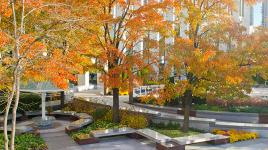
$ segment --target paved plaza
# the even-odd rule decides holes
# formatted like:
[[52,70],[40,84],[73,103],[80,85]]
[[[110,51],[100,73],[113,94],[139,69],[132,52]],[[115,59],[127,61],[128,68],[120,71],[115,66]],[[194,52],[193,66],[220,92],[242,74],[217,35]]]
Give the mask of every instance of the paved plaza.
[[[155,150],[155,143],[147,139],[132,139],[125,136],[121,136],[109,138],[103,138],[99,143],[86,145],[79,145],[74,142],[65,132],[65,126],[71,122],[60,120],[56,120],[54,129],[48,129],[40,131],[41,135],[44,139],[48,145],[49,150],[109,150]],[[218,146],[206,144],[207,143],[199,144],[195,144],[186,146],[186,150],[268,150],[268,138],[260,138],[262,139],[253,140],[249,141],[239,142],[232,144],[218,145]],[[149,111],[152,113],[158,113],[155,111],[130,105],[126,103],[124,103],[127,99],[127,97],[120,97],[120,106],[129,108],[130,107],[144,111]],[[94,95],[86,96],[88,95],[83,94],[82,97],[94,97],[95,100],[99,98],[104,103],[111,105],[111,97],[106,97]],[[29,125],[33,123],[32,121],[28,121],[19,123],[18,122],[18,126]]]

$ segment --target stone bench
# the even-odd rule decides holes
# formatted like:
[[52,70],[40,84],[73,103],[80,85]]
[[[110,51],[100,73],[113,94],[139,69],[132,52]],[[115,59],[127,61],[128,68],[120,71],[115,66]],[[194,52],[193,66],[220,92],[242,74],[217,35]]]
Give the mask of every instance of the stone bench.
[[74,116],[80,119],[92,119],[93,120],[92,116],[91,116],[86,113],[75,113]]
[[51,115],[57,118],[57,119],[70,120],[72,121],[80,119],[80,118],[76,116],[76,112],[74,111],[68,111],[56,110],[58,111],[54,111],[49,114]]
[[91,119],[80,119],[78,120],[77,120],[73,122],[72,121],[69,125],[68,124],[65,128],[66,133],[71,133],[69,132],[77,131],[86,126],[92,123],[94,121]]
[[91,133],[95,138],[99,138],[110,137],[114,136],[127,135],[135,133],[135,130],[131,128],[125,127],[123,128],[113,129],[99,130],[91,131]]
[[172,138],[169,137],[165,135],[159,133],[153,130],[147,128],[145,129],[141,129],[136,131],[136,135],[137,134],[144,137],[149,139],[155,142],[156,142],[156,149],[159,150],[181,150],[182,146],[179,145],[174,142],[172,142]]
[[[184,137],[173,138],[171,141],[177,143],[177,144],[185,147],[185,145],[195,144],[198,143],[209,142],[215,144],[224,144],[229,143],[229,137],[227,136],[220,135],[216,135],[209,133],[204,133],[206,134],[201,134],[195,135]],[[182,150],[184,150],[183,148]]]

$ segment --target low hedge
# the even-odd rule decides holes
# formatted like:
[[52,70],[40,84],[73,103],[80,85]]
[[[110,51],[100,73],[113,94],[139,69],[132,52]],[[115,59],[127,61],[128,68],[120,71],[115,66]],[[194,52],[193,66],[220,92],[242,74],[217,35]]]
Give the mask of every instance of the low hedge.
[[97,120],[103,118],[108,111],[112,109],[111,108],[110,106],[100,105],[102,104],[97,104],[86,101],[79,99],[74,99],[73,101],[69,103],[64,106],[63,110],[68,111],[74,111],[80,113],[86,113],[92,116],[93,116],[94,120]]
[[[18,109],[19,112],[29,111],[33,111],[40,110],[41,100],[41,98],[39,94],[31,93],[21,93],[20,96],[19,104]],[[2,111],[6,104],[5,102],[7,98],[7,97],[1,96],[0,99],[0,112]]]
[[39,94],[31,93],[22,93],[20,96],[19,106],[19,110],[24,111],[33,111],[40,110],[40,106],[42,101],[40,96]]

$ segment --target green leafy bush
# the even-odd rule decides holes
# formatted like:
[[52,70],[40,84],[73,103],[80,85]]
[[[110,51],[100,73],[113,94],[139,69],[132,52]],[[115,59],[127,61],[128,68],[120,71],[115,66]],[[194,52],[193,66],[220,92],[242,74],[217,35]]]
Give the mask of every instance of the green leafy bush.
[[40,110],[41,100],[41,99],[40,95],[33,93],[21,93],[20,95],[19,108],[20,110],[25,111],[33,111]]
[[[19,112],[29,111],[33,111],[40,110],[40,107],[39,107],[41,104],[41,99],[40,95],[33,93],[21,93],[20,96],[19,104],[18,109]],[[1,96],[0,97],[0,112],[2,111],[6,104],[4,101],[6,101],[7,97]]]
[[[128,127],[136,129],[145,128],[148,126],[148,121],[145,115],[135,112],[134,112],[127,110],[120,110],[120,124]],[[112,122],[112,112],[110,109],[103,118],[103,120],[108,122]]]
[[[16,150],[29,150],[33,149],[38,150],[47,150],[48,148],[44,140],[40,137],[36,136],[32,134],[23,134],[15,137],[15,146]],[[1,149],[4,149],[4,135],[2,134],[0,134],[0,143]]]
[[95,111],[95,113],[94,111],[92,115],[95,120],[103,119],[109,111],[108,109],[104,108],[97,108]]
[[167,124],[162,123],[158,123],[156,124],[157,123],[150,124],[149,128],[158,132],[164,135],[168,136],[172,138],[179,137],[188,136],[198,134],[200,134],[200,131],[190,129],[189,131],[185,133],[186,132],[182,132],[179,128],[180,128],[180,125],[176,123],[171,123],[171,122]]
[[71,136],[73,139],[81,135],[82,134],[90,134],[92,130],[99,130],[104,129],[117,128],[122,127],[121,125],[107,121],[99,120],[90,125],[88,127],[81,130],[80,131],[71,133]]
[[146,128],[148,126],[148,122],[147,118],[143,115],[139,114],[130,114],[126,113],[122,115],[120,124],[124,125],[131,128],[137,129]]
[[[73,111],[81,113],[86,113],[92,116],[97,115],[97,116],[100,115],[100,116],[105,112],[100,112],[100,111],[104,111],[103,109],[110,110],[111,108],[112,107],[103,105],[99,104],[96,104],[86,101],[80,99],[76,99],[70,103],[66,104],[63,110],[68,111]],[[96,110],[98,109],[102,109],[101,110]],[[98,112],[97,112],[95,111],[99,111]],[[97,113],[99,114],[96,114]]]

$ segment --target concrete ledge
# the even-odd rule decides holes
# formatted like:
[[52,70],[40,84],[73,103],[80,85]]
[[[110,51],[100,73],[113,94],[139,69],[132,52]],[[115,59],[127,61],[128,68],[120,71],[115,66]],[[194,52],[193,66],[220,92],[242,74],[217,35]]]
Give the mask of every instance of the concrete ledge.
[[[194,117],[190,117],[190,127],[196,129],[197,129],[208,132],[210,131],[210,126],[214,124],[215,124],[216,120],[215,119],[199,118]],[[157,123],[165,123],[163,124],[172,123],[176,123],[182,125],[183,123],[184,117],[180,115],[164,114],[163,114],[159,117],[152,118],[152,122]]]
[[[191,110],[190,112],[190,116],[194,117],[203,118],[208,118],[215,119],[221,121],[237,122],[250,123],[255,123],[268,124],[268,114],[262,113],[253,113],[233,112],[228,112],[224,111],[218,112],[214,111],[202,110]],[[178,114],[183,115],[184,113],[184,111],[180,108],[171,107],[165,106],[160,106],[147,104],[135,103],[133,105],[144,108],[151,109],[156,111],[168,113],[173,114]]]
[[259,114],[257,113],[247,113],[229,112],[219,112],[211,111],[197,110],[196,113],[196,117],[203,118],[212,118],[221,121],[239,122],[248,123],[258,123],[259,121]]

